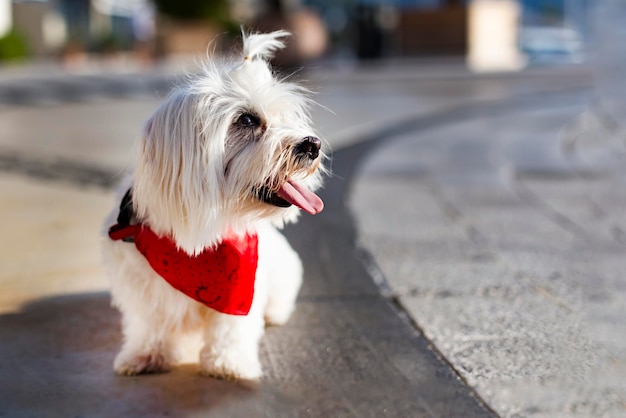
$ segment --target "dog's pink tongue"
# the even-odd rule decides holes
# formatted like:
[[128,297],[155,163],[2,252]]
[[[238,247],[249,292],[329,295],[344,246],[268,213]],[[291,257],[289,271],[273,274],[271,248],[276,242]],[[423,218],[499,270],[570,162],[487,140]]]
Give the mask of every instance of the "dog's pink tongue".
[[292,204],[313,215],[320,213],[324,207],[323,201],[314,193],[294,181],[287,181],[282,185],[278,191],[278,196]]

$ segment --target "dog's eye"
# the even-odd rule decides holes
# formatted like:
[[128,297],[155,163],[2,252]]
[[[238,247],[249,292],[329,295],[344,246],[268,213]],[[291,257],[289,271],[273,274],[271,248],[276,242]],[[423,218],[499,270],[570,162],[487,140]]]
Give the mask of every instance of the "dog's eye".
[[253,114],[245,113],[240,116],[237,121],[237,124],[243,127],[250,128],[259,126],[260,122],[259,118]]

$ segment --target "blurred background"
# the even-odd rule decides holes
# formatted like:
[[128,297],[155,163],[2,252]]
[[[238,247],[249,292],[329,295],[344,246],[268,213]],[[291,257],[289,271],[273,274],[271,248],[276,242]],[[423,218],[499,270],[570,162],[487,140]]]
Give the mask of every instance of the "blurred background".
[[157,60],[183,54],[204,52],[208,42],[218,37],[218,47],[227,47],[232,38],[238,35],[241,25],[262,30],[286,27],[296,34],[296,46],[282,58],[285,65],[299,65],[312,59],[355,61],[387,58],[445,56],[466,57],[475,68],[518,68],[529,63],[580,62],[584,59],[584,44],[592,38],[591,22],[593,2],[586,0],[321,0],[0,0],[0,62],[11,60],[60,60],[68,64],[86,60],[125,58],[132,56],[143,61]]
[[544,66],[585,64],[597,75],[598,91],[614,100],[622,89],[606,88],[622,70],[621,22],[625,15],[622,2],[618,0],[468,0],[109,0],[0,0],[0,67],[55,63],[71,71],[97,66],[138,67],[185,61],[194,56],[233,50],[242,29],[265,31],[281,28],[290,30],[294,35],[288,47],[275,58],[274,64],[287,70],[315,66],[353,67],[357,65],[378,62],[427,60],[460,64],[474,72],[504,72]]

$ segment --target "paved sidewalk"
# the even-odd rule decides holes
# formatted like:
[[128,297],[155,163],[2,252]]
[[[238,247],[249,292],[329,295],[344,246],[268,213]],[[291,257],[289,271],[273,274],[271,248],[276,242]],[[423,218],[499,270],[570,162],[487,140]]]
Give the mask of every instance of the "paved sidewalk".
[[[52,106],[6,104],[0,111],[0,169],[0,189],[9,204],[0,208],[3,230],[11,231],[0,242],[0,356],[0,416],[301,416],[342,416],[487,417],[499,414],[534,413],[535,404],[492,394],[479,375],[467,371],[485,360],[478,356],[460,362],[455,338],[469,329],[471,322],[454,323],[467,304],[443,309],[436,303],[448,293],[462,291],[466,283],[457,284],[469,263],[490,264],[499,247],[475,247],[468,263],[463,244],[466,236],[487,246],[492,231],[465,226],[466,216],[447,187],[486,205],[500,194],[478,199],[471,185],[499,184],[500,160],[490,161],[492,145],[502,143],[494,133],[525,132],[510,121],[532,108],[539,110],[523,124],[545,133],[554,128],[554,121],[536,124],[548,106],[562,108],[564,121],[569,120],[571,109],[585,106],[579,93],[589,82],[583,70],[536,70],[514,75],[474,77],[456,66],[384,66],[353,71],[328,69],[310,72],[310,83],[320,94],[315,98],[337,115],[318,108],[314,116],[334,150],[333,173],[323,193],[327,209],[317,217],[306,217],[285,232],[305,261],[305,282],[294,318],[285,327],[269,329],[261,350],[267,377],[258,389],[196,376],[194,365],[185,365],[166,375],[131,378],[115,377],[110,366],[119,343],[118,314],[111,309],[99,258],[96,232],[113,201],[111,187],[129,165],[132,145],[144,119],[157,104],[161,93],[123,96],[105,95],[98,101],[59,99]],[[515,178],[517,165],[508,164],[512,156],[526,163],[540,161],[545,149],[522,146],[522,138],[506,149],[505,179]],[[445,187],[431,187],[443,209],[426,205],[420,192],[428,191],[429,177],[445,179]],[[438,284],[445,273],[451,286],[424,303],[420,289]],[[518,353],[505,341],[493,351],[491,346],[476,348],[481,352],[500,353],[508,370],[506,352]],[[357,247],[357,235],[374,256],[394,290],[387,288],[369,254]],[[483,275],[477,271],[478,282],[490,276],[496,284],[479,297],[499,291],[497,274]],[[423,132],[437,132],[447,126],[451,129],[425,142]],[[394,246],[394,234],[410,238],[406,246]],[[450,246],[450,258],[436,258]],[[428,238],[439,240],[440,247],[424,241]],[[614,392],[620,388],[607,382],[606,389]],[[346,204],[353,208],[358,230]],[[529,337],[521,332],[520,348]],[[435,223],[442,213],[451,218]],[[484,324],[501,323],[488,317]],[[602,410],[614,412],[616,403]],[[362,171],[356,170],[370,156]],[[488,124],[499,120],[498,129]]]
[[507,109],[476,109],[471,114],[396,136],[384,138],[365,160],[356,178],[350,204],[358,225],[362,245],[372,252],[386,280],[381,284],[458,372],[496,412],[505,417],[626,417],[626,216],[626,154],[620,138],[608,131],[599,115],[589,111],[588,91],[538,97]]

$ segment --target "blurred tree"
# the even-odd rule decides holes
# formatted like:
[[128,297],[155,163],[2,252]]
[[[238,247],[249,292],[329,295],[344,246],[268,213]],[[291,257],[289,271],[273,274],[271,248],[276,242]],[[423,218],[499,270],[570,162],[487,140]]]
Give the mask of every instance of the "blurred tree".
[[0,37],[0,61],[18,60],[27,57],[29,52],[26,42],[23,37],[14,31],[10,31],[5,35]]

